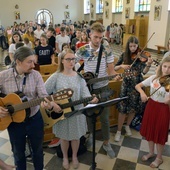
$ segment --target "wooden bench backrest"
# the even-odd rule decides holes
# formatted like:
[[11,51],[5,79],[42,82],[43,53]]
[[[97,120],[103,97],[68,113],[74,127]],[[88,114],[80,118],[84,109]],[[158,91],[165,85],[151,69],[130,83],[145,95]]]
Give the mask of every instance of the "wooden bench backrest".
[[54,65],[50,64],[51,65],[40,65],[40,74],[45,75],[51,74],[57,71],[58,65]]

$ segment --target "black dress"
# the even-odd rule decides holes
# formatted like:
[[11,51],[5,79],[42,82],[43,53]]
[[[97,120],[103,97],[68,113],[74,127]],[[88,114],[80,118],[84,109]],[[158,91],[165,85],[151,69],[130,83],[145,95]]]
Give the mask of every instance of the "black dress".
[[[117,106],[118,111],[123,114],[134,113],[140,114],[143,110],[143,105],[141,101],[139,92],[136,91],[135,86],[142,81],[143,81],[143,77],[142,74],[144,69],[146,65],[145,63],[142,63],[138,58],[131,68],[130,71],[131,71],[136,75],[129,77],[124,77],[122,82],[120,94],[120,97],[124,97],[126,96],[130,97],[126,100],[121,101]],[[123,64],[124,59],[123,61],[124,52],[120,57],[118,61],[115,66],[117,66]],[[134,60],[130,61],[133,62],[133,61]]]

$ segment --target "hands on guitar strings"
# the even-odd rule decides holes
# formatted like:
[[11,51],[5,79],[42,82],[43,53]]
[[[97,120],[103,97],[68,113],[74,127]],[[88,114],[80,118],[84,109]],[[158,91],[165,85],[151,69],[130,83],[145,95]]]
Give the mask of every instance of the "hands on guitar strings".
[[50,101],[46,98],[45,97],[43,102],[41,102],[41,107],[48,111],[53,112],[51,111],[58,113],[62,113],[62,110],[60,106],[54,101]]
[[4,118],[5,117],[9,114],[8,109],[4,109],[6,108],[0,106],[0,118]]
[[91,104],[95,104],[99,102],[99,100],[95,94],[91,95],[94,97],[89,103]]

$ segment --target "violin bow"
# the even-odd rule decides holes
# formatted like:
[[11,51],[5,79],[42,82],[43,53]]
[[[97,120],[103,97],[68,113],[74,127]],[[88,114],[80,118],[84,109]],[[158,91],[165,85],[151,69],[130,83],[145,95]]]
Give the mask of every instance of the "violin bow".
[[[146,47],[148,43],[155,33],[156,32],[153,32],[149,39],[147,41],[145,45],[142,49],[140,53],[142,53]],[[137,56],[136,58],[130,66],[131,67],[132,67],[134,63],[135,63],[138,58]],[[137,53],[137,55],[138,55],[138,54]]]
[[165,86],[169,84],[168,82],[167,84],[166,80],[164,83],[160,85],[160,87],[151,93],[148,98],[150,97],[156,92],[163,86]]
[[149,98],[163,86],[160,86],[160,87],[150,94],[148,97]]

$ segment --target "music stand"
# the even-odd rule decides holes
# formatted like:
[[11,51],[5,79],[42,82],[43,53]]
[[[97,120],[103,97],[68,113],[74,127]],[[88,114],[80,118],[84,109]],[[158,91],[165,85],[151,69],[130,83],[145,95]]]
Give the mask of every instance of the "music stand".
[[[95,154],[95,143],[96,127],[96,119],[103,111],[105,107],[108,107],[116,104],[123,100],[127,99],[129,97],[121,97],[123,98],[118,98],[114,99],[104,102],[96,104],[90,104],[83,108],[78,111],[80,111],[86,116],[91,118],[92,119],[93,131],[92,129],[93,138],[93,142],[92,157],[92,161],[91,170],[95,170],[96,169]],[[95,113],[94,111],[95,109]]]

